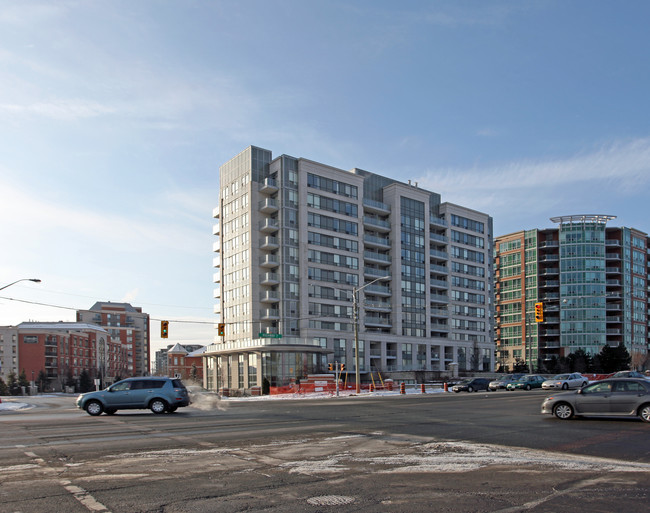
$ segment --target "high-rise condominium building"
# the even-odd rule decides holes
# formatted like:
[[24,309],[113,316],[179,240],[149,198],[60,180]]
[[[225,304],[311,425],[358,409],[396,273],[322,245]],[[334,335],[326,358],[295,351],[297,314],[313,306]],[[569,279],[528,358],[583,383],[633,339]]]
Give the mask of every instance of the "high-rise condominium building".
[[[609,227],[606,223],[615,217],[604,215],[573,215],[551,218],[559,227],[521,231],[495,238],[497,366],[511,370],[518,364],[540,371],[554,371],[559,359],[581,349],[592,355],[599,354],[605,345],[616,346],[623,343],[632,357],[632,364],[640,368],[647,358],[648,344],[648,235],[638,229]],[[535,305],[541,303],[543,321],[535,321]]]
[[346,171],[309,160],[285,155],[273,159],[270,151],[251,146],[220,168],[219,206],[214,210],[215,224],[216,311],[222,333],[205,352],[205,384],[209,389],[259,387],[266,378],[272,387],[287,384],[292,379],[327,371],[328,363],[344,364],[347,371],[354,373],[357,358],[362,383],[387,377],[415,380],[432,378],[456,368],[461,371],[491,371],[494,363],[492,280],[492,218],[486,214],[441,201],[439,194],[360,169]]

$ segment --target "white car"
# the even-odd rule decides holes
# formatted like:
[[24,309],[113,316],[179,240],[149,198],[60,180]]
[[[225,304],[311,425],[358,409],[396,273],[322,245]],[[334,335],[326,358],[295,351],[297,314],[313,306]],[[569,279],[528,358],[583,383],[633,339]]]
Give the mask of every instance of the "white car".
[[566,390],[572,388],[582,388],[588,384],[588,379],[583,376],[579,373],[572,373],[570,374],[561,374],[557,375],[551,379],[547,380],[542,383],[542,389],[546,390],[553,389],[559,389]]

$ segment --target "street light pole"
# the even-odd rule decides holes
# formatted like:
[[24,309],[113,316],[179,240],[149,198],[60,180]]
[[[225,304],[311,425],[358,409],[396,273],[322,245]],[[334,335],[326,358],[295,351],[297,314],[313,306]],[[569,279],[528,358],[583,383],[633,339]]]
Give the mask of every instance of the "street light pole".
[[39,279],[32,278],[30,279],[20,279],[1,287],[0,286],[0,290],[2,290],[22,281],[31,281],[36,283],[40,283],[42,281]]
[[353,289],[353,312],[354,332],[355,354],[355,370],[356,392],[358,395],[360,392],[360,379],[359,356],[359,340],[358,335],[359,331],[358,322],[358,295],[361,290],[377,281],[389,279],[391,276],[386,276],[382,277],[379,277],[360,287]]

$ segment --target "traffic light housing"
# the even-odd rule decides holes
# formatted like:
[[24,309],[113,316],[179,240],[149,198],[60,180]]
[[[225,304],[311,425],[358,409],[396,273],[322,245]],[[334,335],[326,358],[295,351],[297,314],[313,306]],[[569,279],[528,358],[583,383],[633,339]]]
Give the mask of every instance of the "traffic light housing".
[[161,322],[161,338],[168,338],[168,333],[169,321],[164,320],[162,321]]
[[222,336],[221,337],[225,336],[225,323],[219,323],[218,326],[218,336]]
[[543,322],[544,318],[543,308],[543,304],[542,302],[539,302],[535,303],[535,322]]
[[341,372],[345,371],[345,364],[340,364],[340,370]]
[[333,371],[334,369],[334,364],[332,363],[328,363],[328,369],[329,371]]

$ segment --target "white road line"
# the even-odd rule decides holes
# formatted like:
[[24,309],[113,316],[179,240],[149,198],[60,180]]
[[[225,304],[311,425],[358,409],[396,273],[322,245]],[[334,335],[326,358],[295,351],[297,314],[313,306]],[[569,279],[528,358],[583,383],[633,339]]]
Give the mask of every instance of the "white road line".
[[[60,480],[59,483],[69,492],[84,506],[90,511],[97,512],[110,513],[107,507],[96,500],[92,495],[82,488],[72,484],[69,480]],[[48,465],[43,459],[39,457],[33,452],[27,452],[23,453],[32,459],[43,469],[48,472],[56,472],[56,470]]]
[[59,481],[63,487],[69,492],[84,506],[90,511],[110,513],[107,507],[99,502],[85,490],[78,486],[70,484],[70,481],[64,480]]

